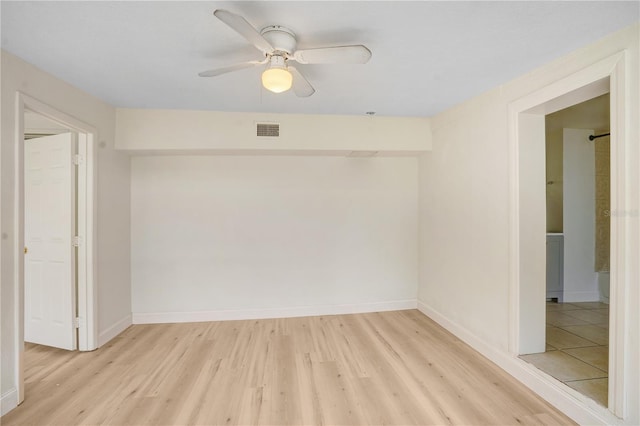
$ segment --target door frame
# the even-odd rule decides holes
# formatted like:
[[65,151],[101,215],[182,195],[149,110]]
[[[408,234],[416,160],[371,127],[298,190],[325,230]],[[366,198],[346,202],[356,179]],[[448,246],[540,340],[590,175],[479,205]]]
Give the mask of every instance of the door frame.
[[33,112],[52,120],[78,134],[78,154],[80,159],[77,170],[77,200],[78,210],[76,216],[79,240],[77,255],[77,284],[78,350],[83,351],[90,351],[98,348],[97,313],[96,262],[96,149],[97,131],[94,127],[19,91],[16,96],[15,166],[14,185],[15,183],[14,216],[16,233],[14,237],[14,249],[16,254],[14,267],[15,299],[15,317],[16,383],[18,394],[18,404],[24,400],[24,224],[24,110]]
[[[509,106],[510,205],[510,312],[509,352],[515,357],[530,350],[536,351],[544,340],[544,320],[545,316],[544,291],[545,273],[545,159],[544,116],[608,92],[610,93],[611,172],[611,212],[626,212],[632,199],[628,192],[630,171],[625,158],[625,149],[629,144],[628,97],[625,90],[628,86],[627,57],[625,50],[586,67],[580,71],[513,102]],[[608,410],[623,420],[627,415],[625,392],[629,378],[625,374],[625,368],[632,355],[624,339],[631,307],[627,302],[633,272],[632,267],[626,260],[632,255],[632,236],[627,232],[629,217],[621,215],[611,220],[611,249],[609,352],[609,383]],[[538,371],[539,379],[557,387],[556,380]],[[594,408],[587,398],[580,398],[583,406]],[[565,393],[570,393],[570,388],[560,386]]]

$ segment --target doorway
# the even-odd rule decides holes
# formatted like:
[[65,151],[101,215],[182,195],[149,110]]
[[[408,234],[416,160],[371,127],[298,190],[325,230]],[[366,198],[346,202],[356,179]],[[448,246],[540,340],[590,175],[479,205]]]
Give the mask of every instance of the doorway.
[[[511,276],[511,325],[509,347],[514,356],[545,352],[545,337],[546,297],[546,215],[545,142],[545,116],[568,107],[610,92],[611,130],[611,211],[624,210],[628,172],[623,153],[627,140],[625,116],[625,53],[622,52],[589,66],[578,72],[513,102],[509,107],[509,119],[512,144],[510,148],[512,193],[510,210],[511,228],[510,272]],[[628,266],[623,262],[627,250],[624,218],[611,221],[610,309],[608,363],[609,383],[607,408],[597,408],[589,398],[564,385],[559,386],[557,380],[539,370],[530,370],[540,382],[548,384],[547,389],[565,404],[570,404],[606,416],[608,411],[621,419],[625,417],[625,384],[629,380],[625,373],[625,360],[633,356],[625,345],[626,316],[628,307],[624,302],[624,295],[628,284],[625,280]]]
[[545,116],[547,244],[545,352],[520,356],[526,361],[605,407],[608,401],[609,294],[608,289],[609,264],[610,160],[609,134],[610,130],[610,97],[608,93]]
[[36,117],[45,120],[57,129],[62,128],[77,135],[77,166],[74,174],[77,183],[76,192],[76,206],[73,210],[77,213],[75,239],[78,246],[74,259],[76,266],[74,274],[76,281],[76,297],[74,323],[77,328],[77,348],[82,351],[97,349],[97,297],[95,286],[95,214],[95,143],[97,132],[93,127],[22,93],[18,93],[16,105],[15,164],[15,215],[17,232],[14,241],[15,251],[20,254],[15,259],[15,310],[16,338],[15,342],[16,380],[19,404],[24,400],[25,301],[25,246],[25,218],[25,133],[27,120]]

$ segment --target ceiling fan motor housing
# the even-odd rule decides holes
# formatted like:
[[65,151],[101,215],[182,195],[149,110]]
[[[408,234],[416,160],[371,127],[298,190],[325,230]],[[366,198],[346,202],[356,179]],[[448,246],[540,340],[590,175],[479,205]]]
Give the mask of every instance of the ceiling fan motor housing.
[[275,25],[263,28],[260,33],[270,44],[274,47],[275,51],[286,52],[287,54],[291,54],[295,51],[296,43],[295,34],[290,30],[284,27]]

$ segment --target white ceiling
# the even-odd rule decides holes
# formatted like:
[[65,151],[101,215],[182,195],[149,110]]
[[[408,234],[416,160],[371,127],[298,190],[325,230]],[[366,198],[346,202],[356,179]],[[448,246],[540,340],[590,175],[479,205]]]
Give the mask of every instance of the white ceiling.
[[[118,2],[88,1],[64,2],[1,1],[2,48],[56,76],[117,107],[185,109],[289,113],[358,114],[373,111],[380,115],[430,116],[520,75],[637,21],[640,13],[639,2],[587,1],[443,2],[357,1],[331,2],[212,2],[208,1]],[[260,68],[247,69],[215,78],[199,78],[197,72],[246,60],[261,59],[261,53],[211,14],[218,7],[243,15],[257,30],[273,24],[287,26],[297,34],[299,48],[363,43],[374,53],[367,65],[298,65],[318,91],[311,98],[297,98],[291,91],[277,96],[260,87]]]

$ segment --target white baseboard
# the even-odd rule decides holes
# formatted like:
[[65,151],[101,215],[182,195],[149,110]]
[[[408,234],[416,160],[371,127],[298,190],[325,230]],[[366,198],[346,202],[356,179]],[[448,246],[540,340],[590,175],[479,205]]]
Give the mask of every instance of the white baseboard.
[[574,302],[596,302],[600,301],[600,296],[599,291],[579,291],[573,292],[563,291],[563,302],[567,303]]
[[0,416],[3,416],[10,411],[17,407],[18,403],[18,394],[15,388],[6,392],[0,396]]
[[118,335],[132,325],[132,315],[130,314],[115,323],[99,334],[98,339],[98,347],[101,347],[107,343]]
[[620,425],[624,424],[623,420],[617,417],[607,409],[599,405],[594,401],[567,386],[528,363],[513,355],[488,344],[465,328],[449,320],[443,315],[423,302],[417,300],[417,307],[420,311],[511,375],[541,397],[578,423],[582,425]]
[[132,313],[133,324],[171,323],[190,322],[199,322],[231,320],[265,319],[327,315],[350,314],[399,310],[416,309],[417,303],[415,299],[393,301],[342,305],[314,306],[293,307],[289,308],[257,309],[181,312],[139,313]]

